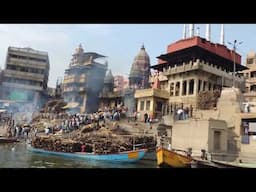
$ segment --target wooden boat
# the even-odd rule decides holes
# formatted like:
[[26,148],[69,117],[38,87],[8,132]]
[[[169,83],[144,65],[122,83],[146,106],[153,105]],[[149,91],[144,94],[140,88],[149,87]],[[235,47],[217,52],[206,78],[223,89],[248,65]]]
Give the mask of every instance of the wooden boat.
[[215,160],[204,160],[200,158],[197,157],[193,157],[193,162],[192,160],[191,167],[194,168],[256,168],[256,163],[243,162],[231,162]]
[[[181,168],[190,167],[190,164],[192,160],[192,158],[188,156],[181,150],[170,150],[162,146],[157,149],[157,165],[160,167],[166,167]],[[183,153],[182,155],[181,152],[183,152]]]
[[205,160],[198,157],[193,157],[193,161],[191,163],[191,168],[222,168],[224,167],[217,164],[210,160]]
[[253,163],[243,162],[245,163],[234,162],[220,161],[216,160],[212,160],[212,162],[223,168],[256,168],[256,164],[252,162]]
[[123,152],[112,154],[98,154],[82,152],[66,153],[68,152],[58,152],[45,150],[43,149],[35,148],[28,144],[27,149],[32,152],[41,153],[49,155],[56,155],[65,157],[76,158],[81,158],[89,160],[93,160],[109,162],[114,163],[133,163],[143,158],[147,150],[145,149],[136,150]]
[[18,142],[18,139],[16,138],[12,138],[0,137],[0,143],[11,143]]

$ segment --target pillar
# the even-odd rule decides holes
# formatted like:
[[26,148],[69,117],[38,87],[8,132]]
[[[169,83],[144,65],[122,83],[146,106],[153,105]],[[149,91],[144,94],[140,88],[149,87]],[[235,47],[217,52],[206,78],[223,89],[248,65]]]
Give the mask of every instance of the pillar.
[[176,94],[176,84],[177,82],[175,80],[174,85],[174,97]]
[[182,96],[183,85],[183,81],[180,81],[180,89],[179,93],[180,91],[179,96]]
[[193,95],[197,95],[198,83],[198,79],[194,79],[194,91]]
[[190,82],[190,80],[187,80],[186,87],[187,85],[186,89],[187,87],[186,92],[186,96],[190,95],[189,94]]

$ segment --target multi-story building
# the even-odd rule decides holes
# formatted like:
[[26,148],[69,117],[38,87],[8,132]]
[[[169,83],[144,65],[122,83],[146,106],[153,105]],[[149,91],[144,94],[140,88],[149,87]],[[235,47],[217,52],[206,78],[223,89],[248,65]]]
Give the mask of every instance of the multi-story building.
[[123,92],[127,87],[128,89],[128,85],[129,81],[128,78],[123,77],[125,76],[120,75],[116,75],[115,77],[114,75],[114,92]]
[[[207,30],[206,39],[194,34],[194,25],[191,23],[190,28],[189,35],[186,34],[186,28],[182,39],[167,46],[167,53],[158,56],[158,64],[151,67],[159,72],[159,90],[168,92],[169,97],[166,101],[166,94],[163,94],[162,102],[158,102],[156,106],[163,114],[168,112],[168,109],[172,110],[181,107],[190,107],[197,108],[198,96],[201,91],[212,91],[218,89],[220,90],[224,87],[230,87],[234,86],[242,91],[245,89],[245,80],[238,72],[248,68],[242,65],[241,64],[241,56],[237,53],[227,48],[224,44],[224,28],[222,27],[220,43],[214,43],[210,41],[210,25],[207,25]],[[143,95],[142,91],[137,94],[138,103],[139,105],[140,101],[145,103],[145,98],[154,95]],[[144,113],[146,110],[138,105],[138,109]],[[153,92],[156,95],[157,90]],[[236,71],[233,73],[234,67]],[[148,94],[152,92],[144,92]],[[158,97],[162,95],[159,93]]]
[[[63,83],[63,96],[65,101],[69,103],[73,103],[72,107],[74,112],[84,112],[89,113],[97,111],[99,106],[99,95],[103,88],[103,84],[105,75],[107,68],[107,63],[105,59],[104,61],[105,56],[99,54],[94,52],[84,52],[81,43],[77,49],[76,47],[75,53],[71,56],[73,56],[69,65],[69,68],[65,70],[65,75]],[[104,63],[100,63],[102,58]]]
[[256,90],[256,55],[254,51],[252,51],[247,54],[246,63],[245,63],[248,68],[247,70],[242,71],[246,80],[246,87],[244,95],[246,100],[252,102],[256,102],[256,94],[255,96]]
[[42,101],[45,100],[47,96],[47,86],[50,66],[49,63],[48,52],[38,51],[31,48],[25,48],[9,47],[8,49],[6,61],[5,68],[2,73],[2,84],[1,99],[32,102],[37,105],[41,106],[44,102]]

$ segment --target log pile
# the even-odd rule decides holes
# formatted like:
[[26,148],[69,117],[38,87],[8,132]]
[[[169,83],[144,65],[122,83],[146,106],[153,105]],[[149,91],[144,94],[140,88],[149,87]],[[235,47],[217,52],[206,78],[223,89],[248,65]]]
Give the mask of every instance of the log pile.
[[45,104],[45,105],[40,111],[40,112],[47,113],[53,112],[54,113],[59,113],[64,111],[62,107],[63,107],[68,104],[63,100],[61,99],[54,99],[49,101]]
[[77,142],[70,140],[66,140],[58,138],[50,137],[37,137],[33,139],[31,144],[32,144],[33,147],[42,149],[51,151],[60,152],[73,152],[80,151],[81,147],[81,144],[78,142]]
[[76,152],[80,152],[82,144],[85,144],[85,152],[93,152],[97,154],[105,154],[114,153],[133,150],[134,145],[135,143],[136,149],[148,148],[152,148],[156,146],[156,139],[152,136],[143,136],[121,137],[114,134],[110,135],[90,134],[83,134],[85,135],[74,136],[73,138],[69,139],[54,137],[56,136],[38,137],[34,138],[31,143],[33,147],[51,151],[62,152],[67,152],[71,153]]
[[212,91],[203,91],[199,92],[198,99],[198,108],[202,110],[207,110],[215,108],[217,105],[218,98],[220,97],[220,92],[221,94],[220,90],[216,90]]

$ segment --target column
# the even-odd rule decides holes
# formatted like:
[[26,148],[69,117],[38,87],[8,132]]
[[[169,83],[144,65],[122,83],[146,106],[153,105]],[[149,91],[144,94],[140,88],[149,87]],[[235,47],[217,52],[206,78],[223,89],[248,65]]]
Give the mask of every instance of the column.
[[187,85],[186,89],[187,87],[186,92],[186,96],[190,95],[189,94],[190,82],[190,80],[187,80],[187,84],[186,87]]
[[183,81],[180,81],[180,89],[179,93],[180,91],[179,96],[182,96],[183,85]]
[[204,80],[201,80],[201,91],[205,90],[203,89],[204,87]]
[[172,83],[174,83],[174,89],[173,92],[174,90],[174,95],[173,96],[177,95],[176,94],[176,84],[177,82],[176,81]]
[[137,112],[140,111],[140,107],[141,103],[140,99],[138,97],[137,104],[137,109],[136,110]]
[[205,90],[208,91],[209,89],[209,85],[208,81],[204,81],[206,82],[205,85]]
[[195,78],[194,81],[194,91],[193,95],[197,95],[198,83],[198,79]]

